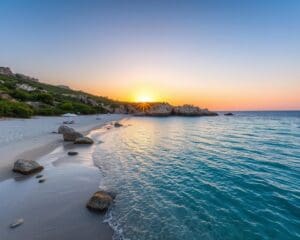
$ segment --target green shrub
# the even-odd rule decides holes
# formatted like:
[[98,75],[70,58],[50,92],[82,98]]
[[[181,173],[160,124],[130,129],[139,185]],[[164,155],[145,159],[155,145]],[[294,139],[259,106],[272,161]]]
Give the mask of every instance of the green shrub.
[[72,111],[73,110],[73,106],[72,103],[68,102],[63,102],[65,103],[62,103],[58,106],[61,110],[66,111]]
[[5,100],[0,100],[0,116],[7,117],[11,117],[30,118],[33,114],[33,110],[27,105],[23,103],[17,102],[13,102]]
[[54,116],[59,115],[63,113],[62,111],[54,107],[44,107],[36,109],[35,109],[34,113],[35,115],[48,116]]
[[76,102],[72,104],[73,106],[73,111],[74,113],[87,114],[91,114],[95,113],[95,110],[91,107],[88,105],[81,103],[76,103]]
[[31,98],[30,94],[23,90],[17,89],[13,90],[10,93],[11,96],[17,99],[22,101],[26,101],[31,100]]
[[48,104],[52,105],[54,100],[52,95],[51,95],[48,93],[36,93],[34,94],[33,94],[32,98],[33,100],[42,102]]

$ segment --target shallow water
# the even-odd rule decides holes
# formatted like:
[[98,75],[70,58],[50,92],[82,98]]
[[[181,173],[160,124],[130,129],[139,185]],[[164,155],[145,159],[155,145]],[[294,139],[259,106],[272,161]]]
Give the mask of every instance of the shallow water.
[[100,135],[94,132],[95,137],[105,141],[93,149],[93,160],[100,169],[103,176],[100,185],[105,188],[118,192],[116,200],[106,219],[115,230],[115,239],[204,239],[286,239],[300,239],[300,112],[241,112],[232,117],[206,117],[132,118],[125,122],[126,126],[118,129],[112,129],[109,134]]

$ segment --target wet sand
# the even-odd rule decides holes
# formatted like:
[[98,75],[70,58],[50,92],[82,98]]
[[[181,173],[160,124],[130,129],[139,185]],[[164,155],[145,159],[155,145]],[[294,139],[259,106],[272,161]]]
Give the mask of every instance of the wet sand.
[[[0,218],[0,239],[11,240],[23,239],[40,240],[56,239],[57,240],[80,240],[84,239],[95,240],[101,240],[112,239],[113,232],[109,226],[103,222],[105,215],[90,212],[85,206],[88,200],[93,193],[98,190],[101,180],[101,174],[98,168],[94,164],[92,155],[93,149],[98,144],[102,144],[97,140],[94,145],[88,145],[78,146],[71,143],[65,143],[58,141],[53,145],[44,147],[49,151],[51,146],[52,152],[37,159],[45,168],[41,173],[46,180],[43,184],[38,182],[39,179],[35,178],[37,174],[29,176],[23,176],[19,174],[10,172],[11,176],[0,181],[0,207],[1,211]],[[9,228],[9,225],[19,218],[24,218],[23,224],[14,229]],[[99,133],[111,131],[103,128],[97,131],[97,139],[102,139]],[[68,156],[67,152],[71,150],[80,153],[75,156]],[[25,155],[35,154],[40,155],[35,151],[30,151]],[[41,149],[41,153],[44,153],[45,149]],[[92,132],[90,135],[95,139]]]

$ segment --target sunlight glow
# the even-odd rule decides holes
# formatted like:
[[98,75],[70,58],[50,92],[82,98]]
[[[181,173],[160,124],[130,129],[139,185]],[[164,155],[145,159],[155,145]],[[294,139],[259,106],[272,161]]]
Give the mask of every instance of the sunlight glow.
[[154,102],[155,100],[155,99],[152,95],[148,93],[142,92],[143,93],[139,93],[135,98],[135,102],[144,103],[150,102]]

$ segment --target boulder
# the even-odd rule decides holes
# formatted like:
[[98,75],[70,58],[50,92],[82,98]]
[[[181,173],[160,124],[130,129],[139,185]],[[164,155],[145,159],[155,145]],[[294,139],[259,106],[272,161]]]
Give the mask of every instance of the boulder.
[[92,139],[88,137],[79,137],[75,139],[74,144],[92,144],[94,143],[93,139]]
[[234,114],[230,112],[228,113],[223,114],[226,116],[233,116]]
[[90,210],[102,212],[107,210],[113,201],[113,197],[108,193],[104,191],[97,191],[99,192],[95,192],[88,202],[86,206]]
[[64,132],[69,132],[74,131],[74,129],[69,127],[65,125],[61,125],[58,129],[58,133],[61,134],[66,133]]
[[81,133],[77,132],[73,129],[73,130],[65,132],[63,134],[64,141],[74,141],[78,138],[82,138],[84,136]]
[[13,171],[16,172],[27,175],[30,174],[43,170],[43,166],[42,166],[38,163],[36,161],[30,160],[18,159],[14,164]]

